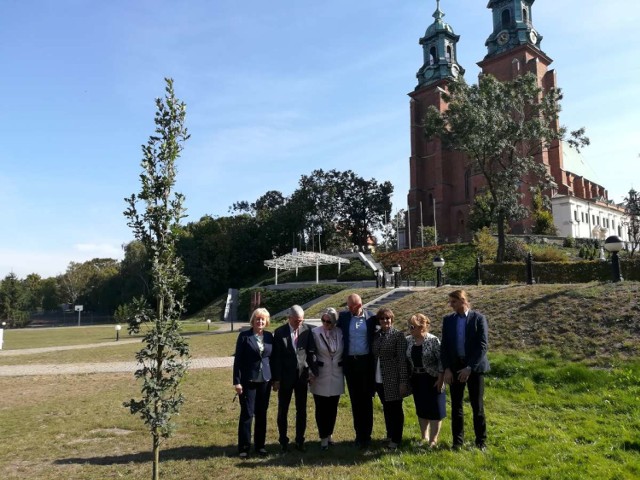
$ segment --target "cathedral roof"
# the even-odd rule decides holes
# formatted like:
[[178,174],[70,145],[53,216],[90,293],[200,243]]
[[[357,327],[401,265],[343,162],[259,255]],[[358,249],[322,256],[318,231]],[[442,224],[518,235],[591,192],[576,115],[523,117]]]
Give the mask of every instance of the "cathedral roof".
[[582,154],[566,142],[562,142],[563,162],[563,166],[564,170],[576,175],[584,178],[596,184],[601,185],[594,170],[589,166]]

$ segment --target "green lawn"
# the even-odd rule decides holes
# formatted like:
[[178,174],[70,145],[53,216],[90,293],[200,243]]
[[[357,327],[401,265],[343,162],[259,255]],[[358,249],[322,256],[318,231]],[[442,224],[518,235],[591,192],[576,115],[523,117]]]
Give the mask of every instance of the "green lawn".
[[[366,454],[354,448],[348,397],[341,399],[336,437],[337,446],[325,454],[318,447],[311,397],[309,403],[308,453],[278,454],[276,424],[277,399],[273,395],[269,415],[268,448],[272,455],[241,462],[235,455],[239,405],[233,399],[230,369],[192,370],[183,384],[187,401],[179,418],[178,432],[163,447],[161,472],[164,479],[314,479],[431,478],[454,479],[640,479],[640,306],[640,283],[626,282],[621,285],[608,284],[469,287],[472,303],[489,317],[491,373],[487,377],[486,400],[489,440],[486,454],[469,447],[459,452],[450,451],[450,421],[445,419],[440,449],[427,451],[417,445],[418,430],[411,399],[405,400],[405,443],[397,453],[387,453],[383,448],[384,425],[380,406],[376,399],[374,448]],[[128,373],[29,377],[0,377],[0,479],[76,479],[99,480],[111,478],[141,479],[150,477],[150,439],[142,422],[122,407],[122,401],[139,396],[139,384]],[[25,356],[0,356],[0,364],[130,360],[140,344],[114,344],[112,327],[51,329],[67,343],[112,342],[108,347]],[[391,303],[400,327],[412,312],[423,311],[433,318],[432,330],[438,334],[441,315],[446,313],[446,289],[429,289]],[[204,335],[206,326],[199,324],[190,339],[194,357],[230,355],[238,332]],[[21,336],[22,348],[54,343],[52,334],[40,336],[44,330],[6,331],[11,343]],[[327,301],[338,307],[344,300],[344,291]],[[472,432],[470,412],[467,408],[467,433]]]
[[[3,350],[25,349],[58,346],[66,346],[99,343],[116,343],[116,334],[115,325],[102,325],[98,326],[72,327],[9,329],[4,331],[4,339]],[[183,333],[187,335],[214,331],[218,328],[214,324],[207,329],[207,324],[203,322],[184,322],[183,327]],[[127,331],[127,325],[123,324],[119,335],[120,340],[135,338],[142,338],[143,334],[130,336]]]
[[[307,453],[278,454],[275,417],[277,402],[274,395],[269,413],[268,448],[272,455],[242,462],[235,456],[238,404],[234,401],[229,369],[191,371],[184,385],[187,401],[179,420],[179,431],[162,447],[162,478],[177,479],[244,479],[248,477],[269,479],[366,478],[426,478],[458,479],[475,478],[632,479],[640,477],[640,362],[626,363],[611,369],[593,369],[579,363],[567,363],[556,357],[514,354],[492,354],[493,372],[487,379],[486,400],[490,449],[483,454],[470,446],[459,452],[450,451],[450,422],[445,420],[440,448],[432,452],[417,446],[418,428],[410,398],[405,401],[405,445],[396,453],[386,453],[380,440],[385,431],[380,406],[376,399],[374,446],[370,452],[361,452],[349,444],[353,436],[348,398],[341,400],[336,438],[338,444],[326,454],[319,449],[310,397]],[[138,395],[138,388],[131,375],[102,375],[0,378],[3,401],[0,414],[2,448],[0,452],[0,478],[68,479],[147,478],[150,474],[149,440],[142,423],[120,406],[123,400]],[[468,414],[466,431],[473,432]]]

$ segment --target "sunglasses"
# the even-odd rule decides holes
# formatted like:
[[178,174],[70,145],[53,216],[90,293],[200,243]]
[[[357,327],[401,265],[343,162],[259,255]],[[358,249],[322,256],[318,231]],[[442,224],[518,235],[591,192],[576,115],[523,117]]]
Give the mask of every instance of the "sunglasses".
[[410,330],[413,330],[417,328],[417,326],[412,324],[409,324],[408,327]]
[[322,319],[321,322],[325,324],[332,324],[332,322],[333,321],[329,320]]

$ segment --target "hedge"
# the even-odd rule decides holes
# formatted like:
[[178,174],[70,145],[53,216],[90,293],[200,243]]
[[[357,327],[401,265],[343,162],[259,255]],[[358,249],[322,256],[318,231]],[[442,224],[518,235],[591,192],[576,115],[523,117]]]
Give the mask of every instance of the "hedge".
[[[605,262],[597,260],[595,261],[565,262],[533,262],[533,277],[536,282],[549,284],[558,283],[585,283],[593,281],[612,281],[612,268],[610,260]],[[499,284],[526,283],[526,264],[522,262],[510,262],[499,264],[483,264],[481,268],[481,278],[483,284]],[[621,270],[624,280],[640,281],[640,258],[621,260]]]

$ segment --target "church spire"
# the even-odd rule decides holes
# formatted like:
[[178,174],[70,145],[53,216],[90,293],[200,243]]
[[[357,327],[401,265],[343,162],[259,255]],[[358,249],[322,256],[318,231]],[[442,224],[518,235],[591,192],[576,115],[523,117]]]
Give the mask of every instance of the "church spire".
[[531,10],[535,0],[489,0],[487,7],[492,10],[493,18],[493,31],[486,41],[488,52],[485,58],[492,57],[522,45],[529,45],[539,49],[542,37],[533,27]]
[[434,22],[428,27],[424,36],[419,41],[423,48],[423,65],[416,74],[418,81],[417,89],[430,85],[440,80],[447,79],[452,79],[464,74],[464,70],[457,62],[457,56],[456,51],[458,42],[460,37],[454,33],[452,27],[443,20],[445,15],[440,7],[440,0],[436,0],[436,9],[433,14]]

